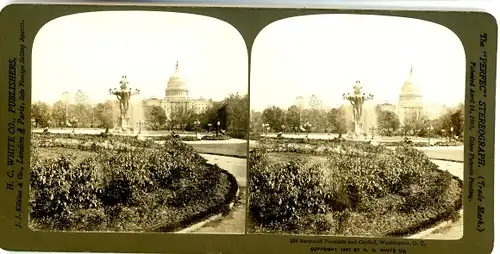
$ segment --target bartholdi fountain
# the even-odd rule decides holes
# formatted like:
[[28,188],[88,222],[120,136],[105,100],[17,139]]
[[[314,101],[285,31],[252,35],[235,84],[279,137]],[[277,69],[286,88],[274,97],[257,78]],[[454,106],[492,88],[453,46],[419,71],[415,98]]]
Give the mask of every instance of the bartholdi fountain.
[[349,101],[353,108],[354,124],[353,131],[354,137],[359,137],[363,134],[364,130],[363,121],[362,123],[363,106],[366,101],[373,100],[374,95],[370,94],[366,94],[360,90],[362,89],[360,81],[356,81],[356,83],[353,87],[353,93],[343,94],[343,99]]
[[109,93],[117,98],[120,104],[120,114],[118,128],[117,128],[119,132],[131,132],[133,129],[133,125],[131,125],[130,120],[129,109],[130,101],[131,97],[140,93],[140,90],[137,89],[133,90],[127,86],[129,83],[126,76],[122,76],[122,80],[120,82],[120,89],[109,89]]

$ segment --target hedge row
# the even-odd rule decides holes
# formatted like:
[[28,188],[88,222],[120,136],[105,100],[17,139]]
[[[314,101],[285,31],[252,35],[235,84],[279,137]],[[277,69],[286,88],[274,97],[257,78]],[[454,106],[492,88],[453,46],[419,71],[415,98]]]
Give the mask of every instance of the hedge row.
[[[268,143],[273,142],[281,142],[290,143],[309,144],[313,145],[324,144],[328,144],[340,142],[348,140],[342,138],[324,139],[318,139],[296,138],[291,138],[269,137],[258,137],[255,134],[253,139]],[[464,145],[463,142],[458,141],[454,140],[450,141],[439,141],[431,144],[427,141],[415,142],[411,140],[403,140],[401,141],[377,141],[378,145],[390,146],[394,146],[409,145],[415,147],[443,146],[460,146]],[[372,143],[368,140],[366,141],[356,141],[359,143]]]
[[421,152],[409,146],[399,146],[394,150],[371,147],[367,144],[350,144],[344,141],[343,145],[324,153],[327,158],[324,162],[312,164],[302,159],[295,159],[285,162],[276,163],[272,158],[278,154],[269,155],[269,149],[262,148],[252,151],[250,155],[249,183],[250,193],[250,211],[254,223],[253,232],[274,232],[326,234],[365,236],[384,236],[392,234],[402,228],[412,228],[451,212],[457,213],[456,203],[461,201],[461,185],[447,172],[441,171]]
[[[118,138],[110,142],[98,143],[99,137],[84,137],[79,140],[71,139],[63,139],[50,142],[47,137],[34,137],[32,140],[30,206],[31,226],[36,229],[53,230],[79,230],[90,231],[99,230],[122,231],[150,231],[164,224],[172,225],[183,223],[194,217],[215,207],[220,207],[226,203],[227,195],[233,187],[227,174],[217,166],[206,164],[206,160],[193,151],[191,147],[174,139],[163,145],[157,145],[132,139]],[[71,151],[55,158],[44,158],[38,154],[40,149],[47,150],[54,146],[59,146],[100,152],[84,159],[73,157]],[[90,143],[90,146],[82,146],[81,142]]]

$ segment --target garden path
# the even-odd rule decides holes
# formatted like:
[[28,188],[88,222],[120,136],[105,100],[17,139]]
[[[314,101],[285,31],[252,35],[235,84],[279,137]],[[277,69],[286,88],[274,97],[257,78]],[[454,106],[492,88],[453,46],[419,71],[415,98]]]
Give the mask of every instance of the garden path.
[[238,199],[235,203],[230,213],[206,224],[192,233],[213,233],[236,234],[241,234],[245,233],[246,211],[246,189],[247,181],[246,176],[247,160],[245,159],[224,156],[205,154],[199,154],[202,156],[211,164],[215,164],[231,173],[236,179],[240,189],[240,193]]

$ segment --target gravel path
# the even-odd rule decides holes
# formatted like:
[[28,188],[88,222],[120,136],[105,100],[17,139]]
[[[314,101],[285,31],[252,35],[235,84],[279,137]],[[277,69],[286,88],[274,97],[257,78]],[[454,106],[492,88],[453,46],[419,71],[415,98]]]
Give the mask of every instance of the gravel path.
[[227,234],[245,234],[246,210],[246,187],[247,183],[246,178],[247,159],[243,159],[223,156],[204,154],[199,154],[207,159],[208,163],[215,164],[231,173],[236,179],[240,188],[240,193],[237,201],[229,214],[223,216],[214,221],[208,223],[202,227],[194,231],[193,233],[204,233],[208,234],[212,233]]

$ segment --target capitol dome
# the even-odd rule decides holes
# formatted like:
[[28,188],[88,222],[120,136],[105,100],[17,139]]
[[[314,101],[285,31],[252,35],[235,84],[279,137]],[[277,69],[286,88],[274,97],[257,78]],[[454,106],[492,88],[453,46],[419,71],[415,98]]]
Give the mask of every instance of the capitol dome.
[[166,97],[169,98],[180,98],[178,97],[187,98],[188,96],[188,90],[186,84],[179,71],[179,64],[177,60],[176,64],[175,69],[173,73],[170,77],[167,84],[166,93]]
[[420,87],[413,82],[413,68],[411,68],[409,75],[409,76],[403,85],[401,89],[401,92],[399,98],[400,103],[420,103],[422,99],[422,93]]

